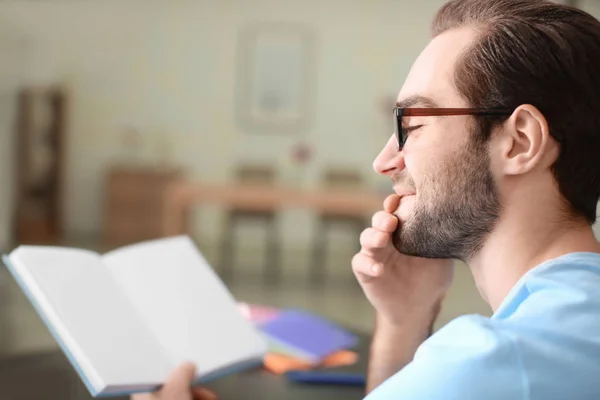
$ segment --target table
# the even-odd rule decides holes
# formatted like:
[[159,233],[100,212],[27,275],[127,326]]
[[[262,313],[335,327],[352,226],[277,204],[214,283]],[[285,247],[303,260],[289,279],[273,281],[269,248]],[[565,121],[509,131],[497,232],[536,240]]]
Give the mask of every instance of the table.
[[376,211],[381,209],[385,196],[362,189],[330,189],[306,190],[284,187],[241,184],[224,185],[196,183],[183,180],[171,184],[164,192],[162,220],[162,235],[166,237],[185,233],[185,218],[190,207],[196,204],[205,203],[212,203],[224,206],[236,206],[259,211],[297,207],[298,208],[310,208],[316,212],[327,213],[342,213],[346,215],[366,216],[372,214]]
[[[73,368],[63,354],[59,350],[44,353],[0,359],[0,399],[13,400],[88,400],[92,399]],[[261,370],[253,370],[219,379],[206,386],[218,394],[220,400],[243,400],[250,399],[273,400],[277,399],[296,400],[342,399],[347,400],[356,400],[364,398],[364,389],[355,387],[323,386],[290,383],[283,377]],[[338,369],[355,372],[366,372],[368,349],[370,339],[365,335],[359,335],[360,343],[357,349],[360,355],[360,361],[355,365]],[[113,397],[112,400],[127,400],[129,397]]]

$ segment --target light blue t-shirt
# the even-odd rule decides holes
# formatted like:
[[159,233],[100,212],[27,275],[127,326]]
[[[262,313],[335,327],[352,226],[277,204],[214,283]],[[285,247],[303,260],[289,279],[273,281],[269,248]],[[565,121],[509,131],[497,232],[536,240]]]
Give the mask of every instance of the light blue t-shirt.
[[593,253],[572,253],[543,263],[526,273],[513,288],[491,318],[473,315],[459,317],[438,331],[420,346],[412,362],[377,388],[367,396],[368,400],[398,399],[471,400],[559,400],[600,399],[600,255]]

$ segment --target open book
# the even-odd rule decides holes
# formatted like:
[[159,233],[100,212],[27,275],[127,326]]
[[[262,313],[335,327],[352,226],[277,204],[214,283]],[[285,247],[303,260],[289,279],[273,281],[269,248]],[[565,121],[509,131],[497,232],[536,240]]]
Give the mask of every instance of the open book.
[[20,246],[3,258],[5,263],[34,306],[94,397],[120,395],[153,390],[159,387],[173,368],[185,361],[193,361],[197,367],[197,383],[260,365],[268,349],[267,341],[252,324],[243,317],[234,298],[187,236],[180,236],[132,245],[102,255],[79,249],[44,246]]

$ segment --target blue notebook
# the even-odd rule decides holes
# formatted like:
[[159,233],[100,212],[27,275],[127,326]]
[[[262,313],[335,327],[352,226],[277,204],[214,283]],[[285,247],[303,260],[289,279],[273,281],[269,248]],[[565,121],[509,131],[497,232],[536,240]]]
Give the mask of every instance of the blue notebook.
[[337,351],[354,347],[358,341],[358,337],[335,323],[323,317],[301,310],[290,309],[283,311],[275,318],[262,324],[259,328],[271,343],[271,348],[275,351],[279,351],[315,364],[321,362],[323,358]]

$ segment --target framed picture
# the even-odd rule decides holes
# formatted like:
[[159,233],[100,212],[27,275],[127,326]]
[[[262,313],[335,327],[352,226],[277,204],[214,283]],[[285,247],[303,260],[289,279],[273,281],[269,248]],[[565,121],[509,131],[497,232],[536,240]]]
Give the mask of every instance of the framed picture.
[[296,133],[305,130],[310,123],[312,115],[312,107],[315,90],[316,53],[314,36],[308,28],[299,25],[278,23],[265,23],[251,25],[240,31],[238,54],[238,78],[235,113],[242,129],[246,131],[257,132]]

